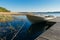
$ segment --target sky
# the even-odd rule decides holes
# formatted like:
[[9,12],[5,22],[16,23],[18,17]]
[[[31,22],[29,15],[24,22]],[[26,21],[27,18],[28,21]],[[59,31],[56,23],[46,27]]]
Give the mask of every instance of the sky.
[[13,12],[47,12],[60,11],[60,0],[0,0],[0,7],[3,7]]

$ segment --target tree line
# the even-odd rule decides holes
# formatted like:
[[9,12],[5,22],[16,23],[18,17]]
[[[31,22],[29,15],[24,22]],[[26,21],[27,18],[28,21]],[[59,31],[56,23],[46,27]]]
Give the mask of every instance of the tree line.
[[7,8],[0,7],[0,12],[10,12],[10,10],[5,9]]

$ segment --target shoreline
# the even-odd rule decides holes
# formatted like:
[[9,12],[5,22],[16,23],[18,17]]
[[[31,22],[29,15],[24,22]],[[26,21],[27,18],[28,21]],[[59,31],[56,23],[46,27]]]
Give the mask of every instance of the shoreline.
[[0,15],[0,22],[4,22],[11,21],[14,19],[13,16],[9,15]]

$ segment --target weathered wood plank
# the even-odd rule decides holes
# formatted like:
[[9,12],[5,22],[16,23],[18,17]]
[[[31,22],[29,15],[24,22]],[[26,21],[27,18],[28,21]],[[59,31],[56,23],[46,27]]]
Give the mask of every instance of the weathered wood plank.
[[41,37],[46,39],[47,40],[60,40],[60,22],[58,22],[49,29],[41,35],[36,38],[35,40],[44,40],[42,39],[41,38]]

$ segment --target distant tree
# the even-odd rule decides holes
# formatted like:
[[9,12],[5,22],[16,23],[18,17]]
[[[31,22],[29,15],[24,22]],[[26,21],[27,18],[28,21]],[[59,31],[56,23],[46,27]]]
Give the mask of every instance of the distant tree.
[[0,8],[0,12],[11,12],[5,8],[1,7]]

